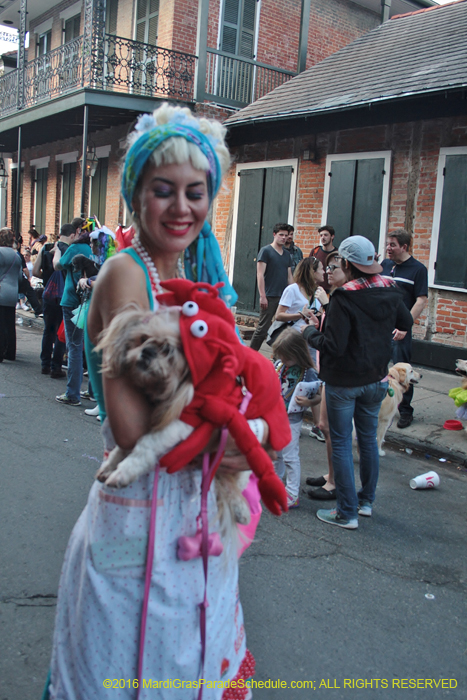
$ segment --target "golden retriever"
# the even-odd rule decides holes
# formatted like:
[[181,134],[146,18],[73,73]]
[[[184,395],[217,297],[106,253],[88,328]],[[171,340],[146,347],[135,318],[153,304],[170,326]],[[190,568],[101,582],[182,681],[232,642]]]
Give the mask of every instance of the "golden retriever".
[[386,433],[397,411],[403,395],[408,389],[411,384],[417,384],[422,375],[413,369],[409,363],[400,362],[392,366],[388,372],[389,389],[387,394],[382,403],[378,417],[377,438],[378,449],[380,456],[384,456],[385,453],[382,447]]

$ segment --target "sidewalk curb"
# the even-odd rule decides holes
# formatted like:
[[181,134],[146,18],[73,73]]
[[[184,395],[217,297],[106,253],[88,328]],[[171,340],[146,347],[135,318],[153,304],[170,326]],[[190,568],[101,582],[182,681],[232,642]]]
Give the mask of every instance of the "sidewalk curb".
[[383,446],[383,450],[385,444],[394,446],[400,448],[407,448],[429,457],[438,459],[445,458],[450,461],[458,463],[465,468],[467,468],[467,454],[458,450],[451,450],[442,446],[434,445],[428,442],[423,442],[415,437],[402,435],[393,431],[388,431]]
[[[43,318],[36,318],[32,312],[26,312],[20,309],[16,309],[16,317],[15,321],[17,326],[25,328],[31,328],[43,332],[44,328],[44,322]],[[22,319],[22,323],[18,325],[18,319]]]

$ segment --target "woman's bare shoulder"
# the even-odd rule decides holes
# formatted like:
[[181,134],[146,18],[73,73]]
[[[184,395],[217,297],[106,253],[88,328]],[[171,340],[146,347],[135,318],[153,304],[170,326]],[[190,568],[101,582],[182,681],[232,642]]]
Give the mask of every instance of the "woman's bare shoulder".
[[92,339],[96,338],[100,331],[108,325],[113,317],[126,306],[132,304],[143,309],[149,309],[146,279],[143,269],[128,255],[119,254],[107,260],[98,275],[94,286],[88,320],[88,328]]

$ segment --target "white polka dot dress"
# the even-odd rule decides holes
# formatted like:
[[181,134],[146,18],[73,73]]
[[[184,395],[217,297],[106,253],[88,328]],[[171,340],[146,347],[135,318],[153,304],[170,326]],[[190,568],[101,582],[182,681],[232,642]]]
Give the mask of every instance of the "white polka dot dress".
[[[105,679],[132,680],[137,678],[138,652],[148,530],[154,475],[153,471],[124,489],[112,489],[97,482],[92,487],[87,504],[73,530],[66,553],[60,581],[53,649],[50,694],[51,700],[134,700],[138,695],[134,687],[104,688]],[[199,470],[183,470],[170,476],[162,469],[159,476],[155,547],[146,631],[143,676],[146,681],[163,681],[174,679],[196,682],[200,674],[200,640],[199,607],[204,595],[204,578],[201,557],[186,562],[177,559],[177,541],[181,535],[195,535],[197,517],[200,510],[201,474]],[[225,551],[221,556],[209,558],[206,660],[204,678],[214,681],[226,681],[235,676],[245,655],[246,647],[242,608],[238,596],[238,568],[235,556],[227,557]],[[154,687],[140,689],[140,700],[196,700],[199,690],[186,688]],[[216,510],[215,494],[212,488],[208,498],[210,532],[214,529]],[[223,688],[209,688],[206,684],[202,700],[220,700]]]

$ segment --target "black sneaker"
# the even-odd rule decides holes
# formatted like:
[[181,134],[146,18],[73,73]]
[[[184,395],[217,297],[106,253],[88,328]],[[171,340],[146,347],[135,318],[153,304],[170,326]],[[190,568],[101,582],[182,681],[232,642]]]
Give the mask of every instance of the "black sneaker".
[[403,429],[409,426],[410,426],[413,421],[413,416],[410,414],[405,414],[400,417],[397,423],[397,427],[400,429]]
[[48,375],[51,373],[51,368],[49,367],[42,367],[41,370],[41,374]]

